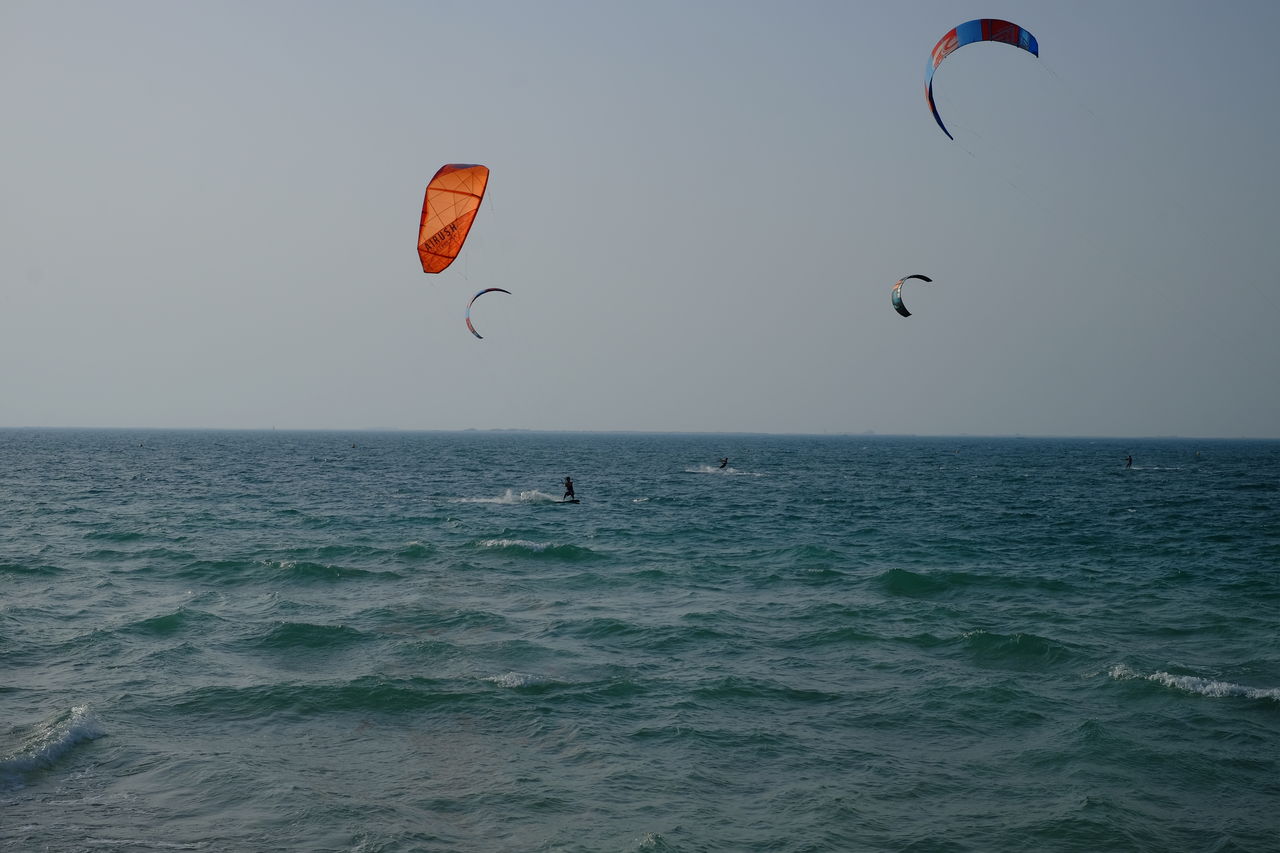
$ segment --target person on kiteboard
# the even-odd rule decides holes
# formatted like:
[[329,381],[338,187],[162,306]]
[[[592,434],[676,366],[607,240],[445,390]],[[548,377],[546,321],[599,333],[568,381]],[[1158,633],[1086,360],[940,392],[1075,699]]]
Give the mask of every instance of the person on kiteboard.
[[729,461],[728,457],[721,458],[719,468],[722,469],[727,468]]
[[571,477],[567,476],[564,479],[564,485],[565,491],[562,500],[576,499],[575,498],[574,486]]

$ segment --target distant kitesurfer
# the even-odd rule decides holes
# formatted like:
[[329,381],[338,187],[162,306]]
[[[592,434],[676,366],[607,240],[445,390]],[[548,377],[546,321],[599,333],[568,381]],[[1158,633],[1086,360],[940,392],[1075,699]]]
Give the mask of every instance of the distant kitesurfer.
[[728,465],[729,461],[728,457],[724,457],[720,459],[719,469],[725,469]]
[[1127,455],[1126,459],[1125,468],[1127,469],[1132,468],[1133,460],[1132,455]]
[[567,476],[564,479],[564,485],[565,491],[562,500],[575,499],[574,485],[571,477]]

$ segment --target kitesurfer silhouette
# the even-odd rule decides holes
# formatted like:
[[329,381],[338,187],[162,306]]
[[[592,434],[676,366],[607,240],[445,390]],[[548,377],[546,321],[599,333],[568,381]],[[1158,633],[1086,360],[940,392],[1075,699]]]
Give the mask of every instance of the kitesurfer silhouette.
[[1132,468],[1133,460],[1132,455],[1127,455],[1126,460],[1125,469]]
[[727,468],[729,461],[728,457],[721,458],[719,468],[722,469]]
[[575,499],[574,485],[571,477],[567,476],[564,479],[564,485],[565,491],[562,500]]

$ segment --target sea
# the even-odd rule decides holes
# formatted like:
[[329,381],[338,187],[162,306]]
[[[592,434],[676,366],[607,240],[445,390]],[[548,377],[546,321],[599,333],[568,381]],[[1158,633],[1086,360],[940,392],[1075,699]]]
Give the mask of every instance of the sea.
[[[1280,851],[1280,441],[534,432],[353,432],[0,429],[0,849],[18,851],[884,851]],[[580,504],[560,503],[564,477],[572,476]]]

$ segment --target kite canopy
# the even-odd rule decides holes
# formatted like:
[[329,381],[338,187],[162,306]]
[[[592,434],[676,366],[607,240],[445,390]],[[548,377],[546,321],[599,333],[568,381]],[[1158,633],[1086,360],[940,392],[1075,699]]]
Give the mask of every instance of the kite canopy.
[[464,164],[449,164],[440,168],[427,186],[421,215],[418,249],[424,273],[439,273],[450,265],[462,248],[486,189],[490,169],[482,165]]
[[960,47],[974,42],[991,41],[1006,43],[1025,50],[1038,57],[1038,42],[1030,32],[1013,23],[997,19],[975,19],[957,26],[944,35],[933,48],[926,74],[926,98],[937,124],[949,138],[955,139],[942,122],[934,101],[932,82],[934,73],[944,58]]
[[493,292],[501,292],[510,295],[510,291],[499,288],[486,288],[476,293],[468,303],[466,311],[466,323],[467,327],[476,338],[483,339],[473,326],[470,317],[471,307],[477,298],[486,293]]
[[910,312],[906,309],[901,297],[901,290],[904,282],[911,279],[917,279],[932,283],[932,279],[923,275],[910,275],[898,280],[892,288],[892,302],[895,309],[901,316],[906,317],[911,316]]

